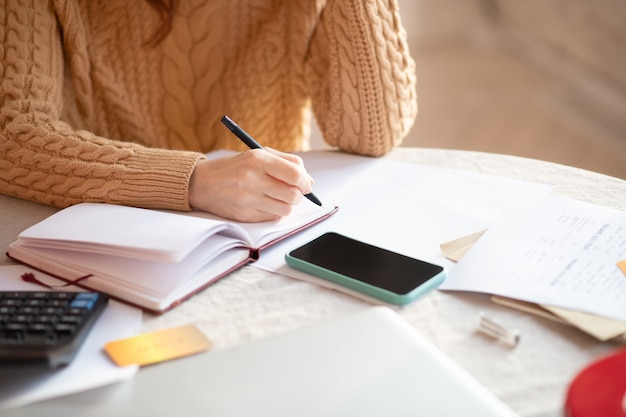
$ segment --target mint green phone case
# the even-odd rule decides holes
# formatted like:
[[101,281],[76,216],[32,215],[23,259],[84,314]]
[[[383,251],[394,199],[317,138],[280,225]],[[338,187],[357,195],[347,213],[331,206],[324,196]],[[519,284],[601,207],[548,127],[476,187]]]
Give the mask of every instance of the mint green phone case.
[[286,264],[294,268],[324,279],[342,286],[395,305],[405,305],[410,303],[421,297],[441,284],[444,280],[446,276],[445,270],[443,270],[412,290],[404,294],[400,294],[384,289],[327,269],[318,265],[293,257],[290,252],[285,255]]

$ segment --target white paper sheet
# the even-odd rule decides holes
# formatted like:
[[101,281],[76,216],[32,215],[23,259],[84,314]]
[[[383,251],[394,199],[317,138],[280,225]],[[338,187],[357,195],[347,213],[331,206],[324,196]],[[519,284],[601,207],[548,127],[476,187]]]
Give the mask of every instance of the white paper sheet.
[[617,262],[626,258],[626,212],[557,196],[547,196],[527,201],[512,213],[495,224],[478,240],[450,273],[441,289],[475,291],[505,296],[535,303],[578,310],[619,320],[626,321],[626,275],[617,267]]
[[315,180],[314,191],[324,204],[339,206],[339,211],[329,219],[261,253],[260,259],[253,266],[306,280],[307,275],[286,266],[283,256],[286,252],[328,231],[334,231],[410,256],[451,268],[454,264],[442,256],[439,244],[486,228],[521,201],[533,195],[545,195],[552,189],[551,185],[422,165],[396,162],[373,158],[364,158],[343,153],[310,152],[302,154],[307,170]]
[[[132,336],[141,330],[142,313],[138,309],[110,300],[109,304],[91,331],[72,363],[66,367],[53,370],[39,367],[10,366],[0,365],[0,410],[16,407],[46,399],[86,390],[124,380],[130,379],[138,370],[137,366],[119,368],[110,361],[104,352],[103,347],[106,342]],[[42,290],[41,286],[22,281],[20,277],[24,272],[32,272],[32,269],[18,265],[0,267],[0,290]],[[43,281],[61,283],[35,271],[36,276]]]

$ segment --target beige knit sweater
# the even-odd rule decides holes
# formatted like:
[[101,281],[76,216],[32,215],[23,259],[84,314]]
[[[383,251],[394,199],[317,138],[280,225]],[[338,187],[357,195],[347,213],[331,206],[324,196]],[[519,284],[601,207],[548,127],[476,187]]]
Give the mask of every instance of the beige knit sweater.
[[187,191],[190,175],[201,154],[220,148],[245,149],[219,120],[226,113],[267,146],[287,151],[306,149],[312,108],[327,143],[346,151],[366,155],[381,155],[400,142],[411,126],[417,113],[414,66],[408,51],[395,0],[180,0],[171,32],[159,46],[145,45],[160,23],[156,12],[141,0],[0,0],[0,193],[61,207],[84,201],[95,201],[144,207],[189,210]]

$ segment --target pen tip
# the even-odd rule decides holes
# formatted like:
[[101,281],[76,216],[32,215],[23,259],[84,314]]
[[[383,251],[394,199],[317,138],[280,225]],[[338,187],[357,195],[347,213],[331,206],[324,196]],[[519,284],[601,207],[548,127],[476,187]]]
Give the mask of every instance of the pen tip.
[[322,202],[312,193],[308,194],[305,194],[305,197],[314,203],[319,206],[322,206]]

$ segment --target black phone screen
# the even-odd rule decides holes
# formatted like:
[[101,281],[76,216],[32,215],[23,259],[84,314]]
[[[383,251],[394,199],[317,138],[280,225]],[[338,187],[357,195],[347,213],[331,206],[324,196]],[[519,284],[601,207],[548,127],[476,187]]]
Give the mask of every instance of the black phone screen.
[[442,267],[359,241],[334,232],[329,232],[302,246],[290,252],[291,256],[320,267],[389,291],[398,294],[406,294],[417,287],[443,271]]

